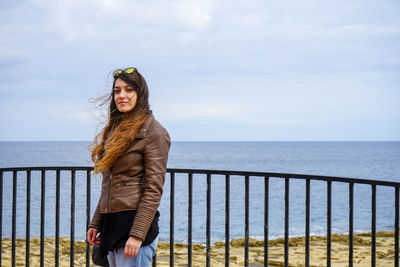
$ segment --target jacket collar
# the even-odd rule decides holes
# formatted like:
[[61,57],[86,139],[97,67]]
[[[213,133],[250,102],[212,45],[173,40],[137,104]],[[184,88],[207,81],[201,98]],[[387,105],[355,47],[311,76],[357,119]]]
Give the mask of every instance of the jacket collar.
[[151,125],[154,120],[154,117],[152,113],[147,120],[140,129],[136,137],[137,138],[145,138]]

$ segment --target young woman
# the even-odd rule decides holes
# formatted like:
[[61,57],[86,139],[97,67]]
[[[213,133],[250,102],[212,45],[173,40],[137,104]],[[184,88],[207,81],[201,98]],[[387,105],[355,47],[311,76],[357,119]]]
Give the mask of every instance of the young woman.
[[113,73],[114,78],[112,91],[108,99],[109,103],[109,115],[107,124],[95,138],[92,147],[92,159],[94,163],[94,173],[103,173],[101,196],[87,232],[87,239],[92,244],[100,242],[100,247],[103,255],[106,255],[110,266],[149,267],[156,251],[158,236],[158,208],[163,190],[168,154],[170,146],[170,139],[167,131],[153,116],[149,106],[148,99],[149,94],[146,81],[136,68],[119,69]]

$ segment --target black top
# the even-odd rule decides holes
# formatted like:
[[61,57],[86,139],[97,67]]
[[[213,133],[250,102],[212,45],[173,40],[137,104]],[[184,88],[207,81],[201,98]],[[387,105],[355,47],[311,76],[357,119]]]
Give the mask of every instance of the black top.
[[[110,251],[126,246],[124,245],[128,239],[130,235],[130,230],[133,224],[134,218],[136,214],[136,210],[130,210],[128,211],[124,211],[112,213],[101,214],[100,227],[100,246],[102,255],[107,255],[109,250]],[[141,246],[146,246],[152,243],[157,236],[159,232],[158,221],[159,215],[159,211],[157,211],[148,231],[146,237]]]

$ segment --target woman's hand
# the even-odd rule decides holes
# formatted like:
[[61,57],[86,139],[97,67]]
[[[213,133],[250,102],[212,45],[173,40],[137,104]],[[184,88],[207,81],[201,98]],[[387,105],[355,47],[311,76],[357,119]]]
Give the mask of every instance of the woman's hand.
[[130,236],[125,245],[124,254],[126,258],[131,258],[136,256],[137,255],[142,243],[142,240],[132,236]]
[[100,242],[100,238],[96,238],[96,236],[98,232],[98,230],[94,228],[89,228],[88,232],[87,233],[87,239],[89,243],[93,245],[101,243]]

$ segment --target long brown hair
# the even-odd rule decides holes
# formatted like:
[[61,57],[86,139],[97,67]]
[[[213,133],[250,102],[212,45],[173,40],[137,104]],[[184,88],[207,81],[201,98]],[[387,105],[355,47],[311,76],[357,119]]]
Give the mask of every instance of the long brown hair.
[[[109,103],[109,115],[106,125],[95,137],[90,147],[91,151],[91,157],[94,163],[94,173],[99,173],[110,169],[114,163],[129,147],[136,137],[139,130],[152,113],[148,101],[149,94],[147,84],[143,76],[142,76],[135,67],[134,73],[127,73],[123,71],[116,77],[114,79],[111,93],[103,103],[104,104]],[[137,91],[137,99],[135,107],[131,111],[124,113],[118,111],[114,98],[114,88],[116,79],[121,79]]]

